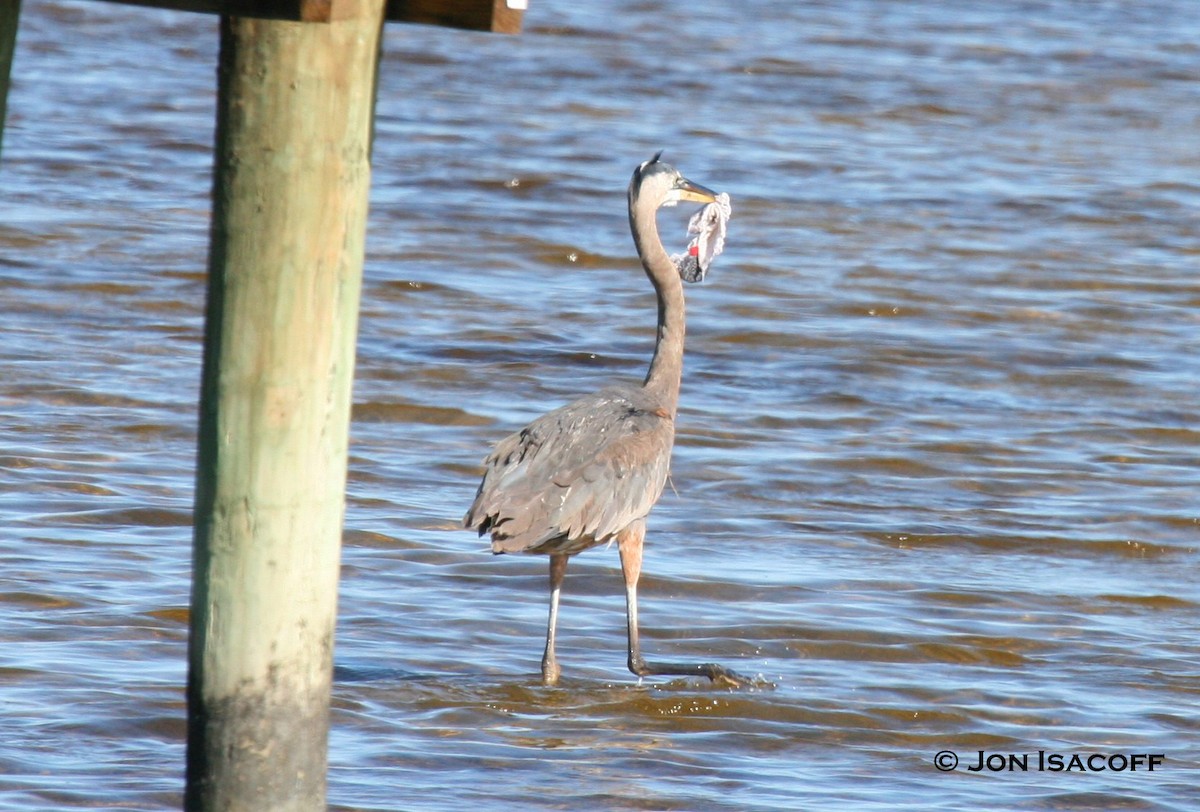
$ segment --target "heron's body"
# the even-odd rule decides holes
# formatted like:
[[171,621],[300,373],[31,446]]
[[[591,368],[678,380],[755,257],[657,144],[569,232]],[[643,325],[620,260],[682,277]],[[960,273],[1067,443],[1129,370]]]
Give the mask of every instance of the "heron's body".
[[640,571],[646,517],[662,493],[669,470],[682,368],[684,333],[684,300],[680,275],[659,240],[655,216],[658,208],[681,200],[714,201],[715,194],[690,182],[656,156],[636,170],[628,192],[631,228],[640,258],[658,297],[658,329],[654,356],[643,384],[611,386],[543,415],[519,431],[500,441],[484,462],[485,472],[475,499],[465,517],[465,525],[491,537],[493,552],[550,554],[551,606],[546,649],[542,666],[544,681],[554,683],[559,675],[554,649],[559,592],[569,556],[615,539],[619,544],[627,594],[630,669],[637,674],[699,674],[729,682],[744,683],[745,679],[717,665],[647,664],[638,647],[636,587]]
[[573,555],[595,545],[609,542],[633,522],[645,517],[660,496],[666,480],[674,431],[673,416],[662,402],[638,386],[615,386],[600,391],[553,411],[499,442],[485,462],[486,471],[479,495],[466,519],[483,533],[492,533],[492,551]]

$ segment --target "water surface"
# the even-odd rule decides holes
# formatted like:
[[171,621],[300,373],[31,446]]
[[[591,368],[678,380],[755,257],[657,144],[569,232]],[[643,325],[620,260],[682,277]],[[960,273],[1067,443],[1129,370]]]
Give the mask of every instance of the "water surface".
[[[945,4],[930,2],[618,2],[602,7],[541,0],[518,39],[402,25],[386,29],[355,401],[330,760],[330,806],[338,810],[580,809],[1195,809],[1200,658],[1197,654],[1200,426],[1196,408],[1200,316],[1200,8],[1188,0]],[[0,809],[161,809],[181,802],[192,485],[214,106],[216,19],[98,3],[38,1],[23,8],[2,173],[0,344]],[[496,557],[458,526],[489,444],[543,411],[617,378],[640,378],[650,354],[654,303],[629,240],[623,194],[630,170],[659,148],[691,177],[734,198],[728,250],[703,286],[689,288],[689,346],[671,485],[651,518],[642,594],[645,647],[664,658],[714,660],[773,681],[775,690],[728,692],[688,678],[638,681],[624,670],[624,606],[615,550],[587,552],[570,564],[561,619],[562,685],[546,690],[537,680],[546,606],[544,558]],[[1166,754],[1156,771],[970,773],[979,753]],[[670,213],[662,226],[682,247],[686,212]],[[946,749],[961,755],[959,770],[938,772],[933,756]]]

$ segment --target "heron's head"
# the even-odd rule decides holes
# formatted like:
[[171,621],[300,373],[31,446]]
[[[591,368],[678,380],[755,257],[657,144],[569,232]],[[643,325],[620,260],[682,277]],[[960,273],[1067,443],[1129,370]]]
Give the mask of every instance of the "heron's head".
[[630,204],[648,204],[655,209],[664,206],[673,206],[682,201],[698,202],[707,204],[715,201],[716,193],[683,177],[674,167],[660,160],[661,151],[651,159],[643,163],[634,171],[629,190]]

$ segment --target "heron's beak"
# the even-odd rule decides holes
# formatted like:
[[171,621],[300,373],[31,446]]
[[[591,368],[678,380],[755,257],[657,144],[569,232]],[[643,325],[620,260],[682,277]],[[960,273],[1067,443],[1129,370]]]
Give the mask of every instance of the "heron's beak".
[[681,178],[676,184],[676,188],[679,201],[689,201],[703,203],[713,203],[716,199],[717,193],[705,187],[684,178]]

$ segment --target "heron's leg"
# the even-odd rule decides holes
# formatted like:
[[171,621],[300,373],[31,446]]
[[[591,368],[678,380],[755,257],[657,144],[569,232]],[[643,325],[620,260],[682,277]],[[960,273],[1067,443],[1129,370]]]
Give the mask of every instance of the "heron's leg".
[[562,670],[556,660],[555,652],[556,628],[561,588],[568,562],[568,556],[564,554],[551,554],[549,563],[550,601],[546,646],[541,665],[544,685],[556,685]]
[[640,652],[637,607],[637,587],[641,570],[645,527],[643,522],[638,521],[628,527],[618,535],[618,546],[626,592],[628,643],[628,667],[631,672],[642,677],[648,673],[647,666]]
[[755,686],[755,681],[714,663],[689,664],[669,663],[647,663],[641,655],[638,627],[637,604],[637,586],[641,570],[645,528],[643,522],[639,521],[626,528],[617,537],[626,591],[628,636],[628,669],[640,677],[652,675],[695,675],[708,677],[712,681],[740,687]]

